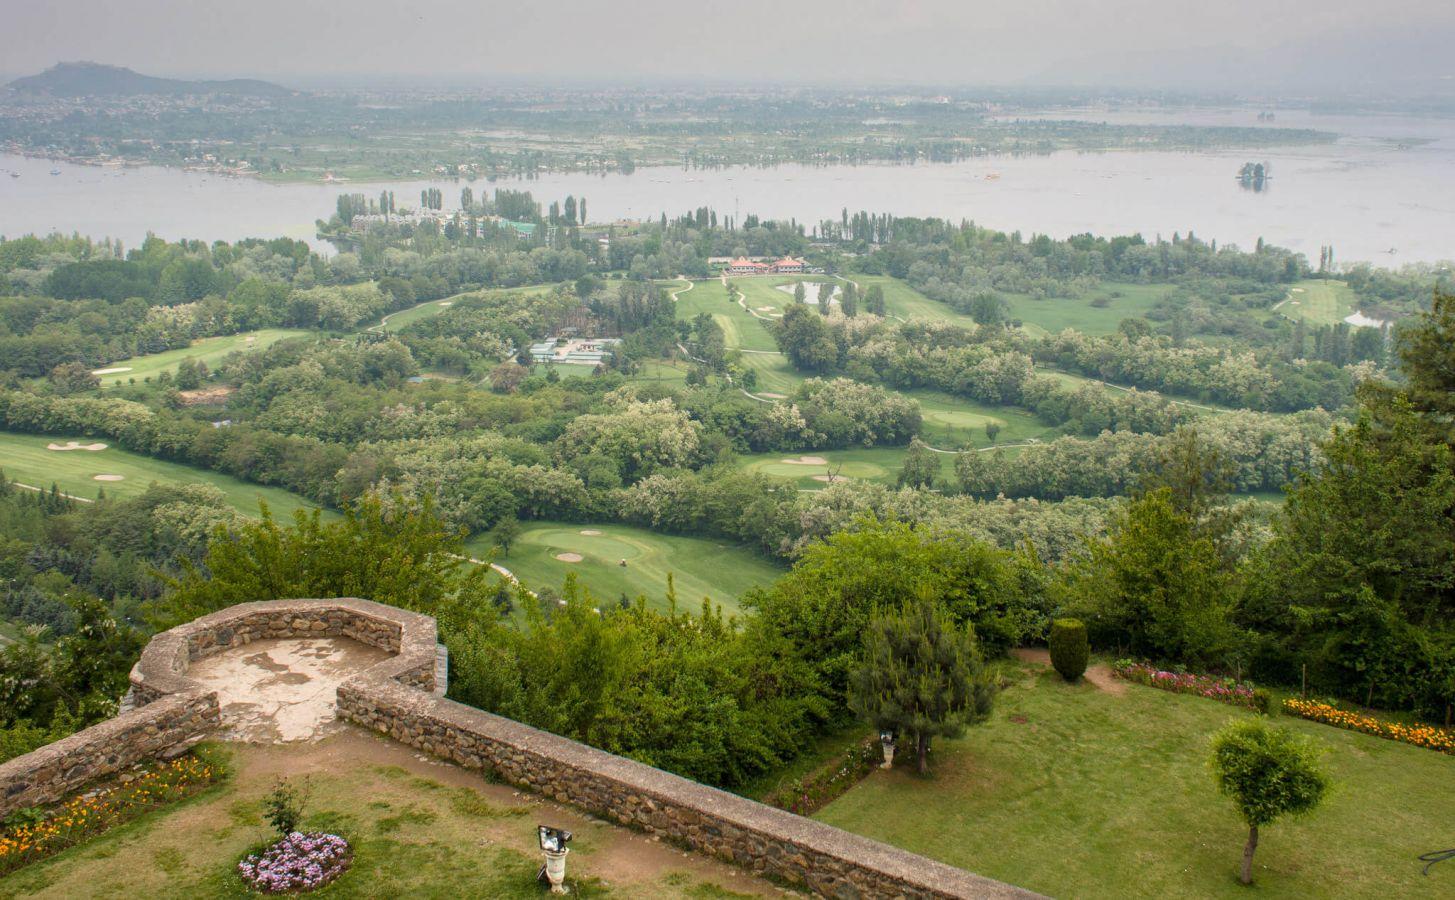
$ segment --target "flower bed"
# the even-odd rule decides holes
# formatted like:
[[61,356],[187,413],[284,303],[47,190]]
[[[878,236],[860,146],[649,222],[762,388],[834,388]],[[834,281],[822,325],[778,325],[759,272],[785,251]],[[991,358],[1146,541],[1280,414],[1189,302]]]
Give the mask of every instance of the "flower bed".
[[1286,714],[1342,728],[1361,732],[1455,755],[1455,732],[1427,725],[1411,725],[1383,720],[1370,716],[1341,709],[1330,704],[1317,701],[1294,699],[1284,700],[1283,709]]
[[89,792],[50,809],[22,810],[11,816],[12,825],[0,829],[0,876],[52,855],[138,816],[150,809],[178,801],[221,780],[226,774],[222,766],[202,755],[189,755],[169,762],[152,765],[134,777],[129,775],[102,790]]
[[1114,674],[1126,680],[1172,692],[1195,695],[1258,711],[1267,711],[1266,694],[1259,691],[1250,683],[1209,675],[1161,670],[1154,666],[1129,660],[1119,660],[1113,667]]
[[769,804],[800,815],[811,815],[844,793],[868,775],[882,760],[882,749],[876,737],[855,745],[831,764],[820,769],[805,779],[794,779],[764,800]]
[[238,873],[247,885],[258,892],[270,894],[297,893],[315,890],[329,883],[346,871],[351,860],[350,848],[346,840],[340,836],[319,832],[305,833],[294,831],[272,844],[260,853],[247,856],[238,863]]

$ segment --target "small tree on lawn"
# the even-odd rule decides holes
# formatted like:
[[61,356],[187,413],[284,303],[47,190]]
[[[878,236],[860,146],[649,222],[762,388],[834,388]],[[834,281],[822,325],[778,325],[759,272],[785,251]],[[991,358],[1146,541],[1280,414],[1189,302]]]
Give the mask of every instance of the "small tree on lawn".
[[919,773],[926,773],[930,739],[934,736],[957,737],[967,725],[983,720],[991,710],[993,690],[985,671],[971,627],[957,626],[938,602],[922,595],[898,613],[877,618],[867,629],[863,662],[849,677],[849,707],[879,730],[891,730],[914,742]]
[[520,536],[523,527],[514,515],[509,515],[500,520],[491,531],[491,537],[493,545],[499,548],[502,553],[508,555],[511,547]]
[[1241,879],[1244,884],[1252,883],[1252,861],[1258,842],[1259,828],[1283,816],[1308,813],[1318,805],[1329,787],[1329,780],[1318,764],[1319,751],[1313,744],[1297,737],[1285,728],[1271,727],[1261,717],[1232,722],[1214,736],[1210,766],[1220,791],[1233,799],[1250,830],[1243,856]]

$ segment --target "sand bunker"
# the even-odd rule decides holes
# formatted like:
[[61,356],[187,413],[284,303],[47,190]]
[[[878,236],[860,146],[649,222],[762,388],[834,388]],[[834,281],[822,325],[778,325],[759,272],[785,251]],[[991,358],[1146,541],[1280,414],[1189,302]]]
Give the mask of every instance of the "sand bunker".
[[845,482],[849,480],[848,476],[825,474],[818,474],[811,477],[816,481],[828,483],[834,483]]
[[453,305],[453,301],[439,301],[438,305],[442,307],[448,307]]
[[114,367],[94,370],[90,373],[97,376],[122,373],[132,371],[132,367]]
[[93,476],[93,480],[108,482],[118,482],[124,480],[124,476],[115,474],[98,474]]
[[770,306],[761,306],[756,308],[759,312],[768,312],[772,311],[776,309],[776,307]]
[[108,445],[104,443],[96,443],[84,444],[74,441],[70,441],[63,445],[52,442],[47,445],[47,449],[53,451],[64,451],[83,450],[93,452],[100,451],[106,449]]
[[246,343],[251,343],[256,341],[256,336],[248,336],[244,339]]
[[758,396],[764,398],[777,400],[786,399],[786,395],[774,392],[759,392]]
[[1291,293],[1304,293],[1306,289],[1294,287],[1296,288],[1291,288]]
[[807,465],[820,466],[829,464],[827,459],[817,456],[808,456],[804,455],[796,459],[785,459],[781,460],[782,463],[796,465]]
[[600,536],[603,532],[599,530],[591,529],[584,529],[579,532],[581,535],[592,536]]
[[575,563],[583,560],[583,556],[579,554],[570,552],[556,554],[554,558],[561,562]]

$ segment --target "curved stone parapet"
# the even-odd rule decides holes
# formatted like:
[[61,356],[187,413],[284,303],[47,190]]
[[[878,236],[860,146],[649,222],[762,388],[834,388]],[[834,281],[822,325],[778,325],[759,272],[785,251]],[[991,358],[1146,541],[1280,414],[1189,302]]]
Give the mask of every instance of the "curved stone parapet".
[[0,765],[0,818],[18,808],[54,802],[97,780],[150,759],[178,754],[216,731],[222,720],[216,693],[186,675],[193,661],[264,638],[347,637],[393,654],[361,673],[427,692],[436,690],[436,625],[432,618],[358,598],[282,600],[239,604],[158,634],[151,640],[130,673],[131,708],[106,721]]
[[217,696],[187,675],[192,662],[264,638],[345,637],[388,651],[391,655],[344,680],[336,690],[339,716],[424,751],[692,849],[827,896],[842,898],[1034,898],[1032,893],[443,698],[445,669],[433,618],[363,600],[346,598],[243,603],[205,616],[153,637],[130,674],[135,709],[0,766],[0,817],[18,807],[54,801],[95,780],[150,758],[179,752],[220,726]]

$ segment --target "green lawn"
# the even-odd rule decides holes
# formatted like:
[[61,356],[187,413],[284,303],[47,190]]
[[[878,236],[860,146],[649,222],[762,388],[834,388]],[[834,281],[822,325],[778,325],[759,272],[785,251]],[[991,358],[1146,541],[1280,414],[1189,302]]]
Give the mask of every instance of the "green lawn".
[[991,406],[937,391],[921,389],[902,393],[920,403],[923,418],[922,439],[933,446],[943,449],[958,449],[968,446],[980,448],[992,446],[984,426],[992,421],[1000,426],[995,444],[1019,443],[1029,439],[1049,439],[1055,436],[1055,430],[1047,426],[1028,410],[1010,406]]
[[1303,318],[1311,325],[1317,326],[1338,324],[1355,311],[1356,294],[1345,282],[1333,280],[1309,279],[1292,286],[1286,300],[1276,308],[1279,313],[1292,320]]
[[[259,500],[265,501],[277,518],[291,517],[293,510],[315,506],[303,498],[286,490],[249,483],[227,475],[168,461],[158,460],[111,446],[96,452],[81,450],[55,451],[46,449],[51,442],[64,445],[73,440],[82,444],[109,443],[108,439],[66,436],[45,436],[0,432],[0,468],[8,479],[47,489],[54,483],[65,493],[92,499],[102,488],[108,496],[129,497],[139,495],[153,482],[168,484],[208,483],[218,487],[232,506],[245,516],[259,516]],[[122,481],[96,481],[97,474],[121,475]]]
[[[748,548],[724,540],[666,535],[624,525],[536,522],[527,524],[508,555],[497,556],[495,562],[511,570],[529,589],[560,588],[568,572],[577,572],[579,579],[601,603],[615,603],[624,592],[631,600],[644,593],[655,607],[665,608],[667,573],[673,573],[680,609],[697,612],[705,595],[730,613],[738,611],[737,598],[750,588],[770,583],[783,574],[784,568]],[[489,538],[480,534],[466,543],[470,555],[483,558],[491,551]],[[556,556],[569,553],[580,554],[580,562],[561,561]],[[601,534],[582,534],[594,530]],[[618,565],[625,558],[627,566]]]
[[[791,481],[799,488],[805,490],[820,490],[826,486],[828,476],[832,474],[845,478],[894,485],[902,468],[905,447],[877,447],[838,450],[795,452],[774,452],[742,455],[738,460],[739,468]],[[953,454],[935,454],[941,461],[941,477],[953,477]],[[825,463],[806,464],[788,460],[800,460],[805,456],[811,459],[824,459]]]
[[163,808],[0,879],[0,898],[146,898],[154,900],[263,896],[246,890],[234,873],[238,860],[271,837],[263,818],[263,801],[279,776],[306,782],[309,796],[302,827],[343,835],[355,851],[351,868],[317,894],[331,898],[392,898],[537,900],[548,895],[535,878],[540,861],[536,828],[542,820],[574,833],[567,875],[573,898],[726,898],[768,893],[771,887],[745,872],[696,854],[690,856],[632,831],[484,780],[480,774],[424,757],[417,750],[352,727],[316,743],[273,745],[225,744],[211,752],[230,756],[233,779],[182,802]]
[[740,360],[741,365],[754,371],[756,379],[755,392],[761,396],[767,394],[792,395],[808,377],[794,369],[785,356],[778,353],[742,353]]
[[[1047,669],[1029,675],[1016,668],[1017,682],[999,697],[991,720],[960,739],[936,744],[930,778],[916,776],[906,767],[876,773],[818,814],[819,819],[987,875],[1057,897],[1249,897],[1235,879],[1246,832],[1229,801],[1217,795],[1206,769],[1209,736],[1227,720],[1247,713],[1207,700],[1130,684],[1120,697],[1083,683],[1068,687]],[[1437,866],[1428,878],[1421,876],[1416,855],[1451,846],[1455,819],[1455,757],[1300,720],[1278,719],[1329,748],[1325,761],[1337,784],[1323,806],[1309,818],[1276,823],[1263,829],[1255,863],[1256,895],[1270,897],[1455,897],[1455,868]]]
[[886,311],[891,315],[906,319],[930,319],[943,321],[973,329],[978,326],[970,316],[956,311],[947,304],[927,297],[899,279],[888,276],[854,274],[849,277],[861,286],[861,295],[874,285],[882,287],[885,297]]
[[379,322],[369,326],[362,330],[375,331],[397,332],[416,322],[437,316],[454,304],[452,299],[426,301],[404,310],[388,314]]
[[[1151,285],[1111,282],[1105,282],[1088,292],[1086,296],[1074,299],[1057,297],[1034,299],[1026,295],[1006,294],[1011,318],[1020,320],[1027,331],[1036,334],[1056,333],[1069,328],[1091,335],[1113,334],[1123,319],[1145,316],[1152,307],[1173,289],[1168,285]],[[1092,305],[1094,301],[1107,301],[1105,306]]]
[[445,311],[461,298],[474,296],[483,292],[504,293],[543,294],[555,288],[556,284],[541,284],[509,288],[467,292],[442,299],[425,301],[407,309],[385,315],[381,322],[377,322],[360,329],[360,331],[380,331],[397,332],[419,321],[437,316]]
[[230,353],[264,348],[282,339],[311,334],[307,330],[275,328],[224,336],[199,339],[189,347],[136,357],[111,364],[97,371],[103,387],[114,387],[118,381],[125,385],[131,378],[139,382],[149,377],[153,378],[163,372],[174,373],[181,362],[189,358],[203,362],[213,369]]
[[[763,319],[757,318],[730,299],[720,280],[712,279],[694,282],[693,288],[677,293],[677,314],[679,319],[688,320],[703,312],[709,313],[724,331],[726,347],[776,352],[777,346]],[[776,305],[780,314],[782,304],[792,298],[773,290],[768,284],[753,284],[753,279],[741,278],[732,282],[735,288],[743,291],[750,306]]]

